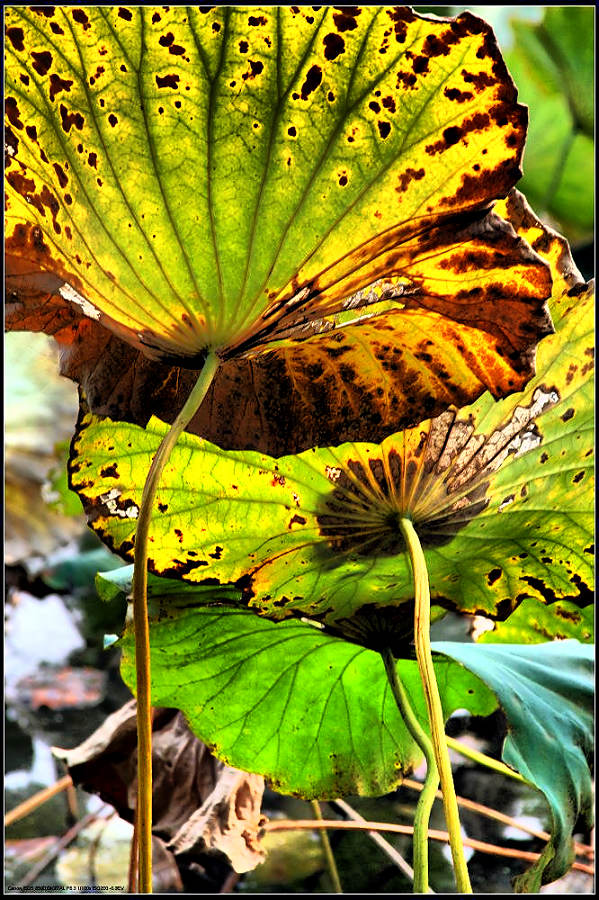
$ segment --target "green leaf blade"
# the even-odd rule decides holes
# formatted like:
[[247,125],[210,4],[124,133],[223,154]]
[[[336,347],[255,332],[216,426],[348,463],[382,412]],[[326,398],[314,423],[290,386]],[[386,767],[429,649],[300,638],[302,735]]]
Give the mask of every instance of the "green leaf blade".
[[481,645],[435,642],[432,649],[461,662],[467,669],[478,675],[497,697],[508,722],[508,734],[504,744],[503,759],[543,793],[549,805],[552,819],[551,840],[540,860],[518,880],[518,890],[538,892],[540,885],[561,877],[569,868],[573,860],[572,833],[579,816],[585,817],[590,824],[593,806],[590,766],[593,750],[593,719],[594,697],[593,647],[571,640],[525,646],[513,645]]
[[[396,708],[379,654],[340,640],[299,619],[276,624],[245,610],[196,606],[177,610],[167,605],[150,624],[152,663],[152,703],[182,709],[192,729],[220,758],[241,769],[265,775],[277,790],[307,797],[331,797],[353,794],[376,796],[393,790],[421,757]],[[487,715],[495,708],[496,700],[480,681],[456,664],[440,658],[437,668],[446,716],[463,705],[465,695],[476,714]],[[426,709],[415,661],[399,660],[397,665],[423,727],[428,728]],[[123,649],[122,673],[127,684],[134,686],[134,641],[130,628],[120,642]]]

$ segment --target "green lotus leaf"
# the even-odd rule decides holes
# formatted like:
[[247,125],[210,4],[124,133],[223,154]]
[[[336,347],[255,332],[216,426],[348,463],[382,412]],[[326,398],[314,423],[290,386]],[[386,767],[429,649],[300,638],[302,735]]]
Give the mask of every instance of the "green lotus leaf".
[[[263,774],[278,791],[309,797],[332,797],[350,794],[380,795],[395,789],[407,772],[420,762],[422,755],[406,729],[389,688],[380,654],[355,646],[300,620],[275,623],[242,609],[196,607],[172,608],[168,596],[159,614],[151,620],[152,704],[182,709],[192,729],[219,758],[242,770]],[[477,715],[489,715],[496,706],[496,699],[479,680],[454,661],[440,656],[435,666],[446,717],[465,704]],[[398,675],[402,678],[423,728],[428,729],[426,708],[415,659],[397,661]],[[129,627],[121,641],[123,652],[121,671],[126,683],[135,690],[134,635]]]
[[[375,795],[392,791],[420,757],[393,702],[379,654],[340,640],[302,619],[275,623],[243,610],[189,605],[174,609],[167,595],[150,623],[153,703],[182,709],[192,730],[222,759],[236,767],[263,774],[277,790],[309,797],[334,797],[349,793]],[[552,813],[551,840],[539,861],[524,878],[530,889],[561,876],[572,862],[571,833],[579,814],[588,816],[593,806],[589,762],[592,745],[593,681],[592,648],[570,640],[532,646],[486,646],[449,642],[433,642],[435,670],[446,716],[459,707],[478,715],[489,715],[499,703],[509,726],[502,757],[545,795]],[[416,662],[400,658],[396,665],[424,729],[429,729]],[[129,627],[121,641],[123,678],[135,689],[134,634]],[[207,594],[199,593],[196,601],[203,603]]]
[[572,835],[575,824],[581,815],[592,824],[593,796],[590,767],[594,742],[594,648],[568,639],[528,647],[508,644],[483,646],[464,643],[434,643],[435,650],[461,662],[469,671],[478,675],[497,697],[508,722],[508,732],[502,753],[503,759],[543,793],[550,807],[551,819],[551,839],[537,863],[517,881],[517,890],[536,893],[542,884],[559,878],[568,870],[574,858]]
[[[593,289],[576,289],[569,312],[561,317],[559,332],[539,344],[537,374],[524,391],[496,403],[488,393],[471,406],[449,412],[375,444],[345,444],[337,448],[320,448],[276,460],[259,453],[227,452],[192,435],[183,435],[173,452],[158,490],[149,535],[149,567],[155,574],[169,575],[204,585],[235,583],[242,591],[245,603],[274,619],[303,613],[367,645],[378,646],[374,612],[406,619],[401,606],[413,599],[412,573],[398,523],[400,515],[412,517],[425,550],[433,603],[503,619],[527,596],[545,601],[567,600],[583,607],[592,601],[593,507]],[[119,553],[131,559],[145,473],[167,427],[153,418],[146,429],[83,415],[74,442],[69,475],[86,508],[92,528]]]
[[[489,210],[493,200],[505,196],[519,176],[527,119],[488,25],[468,13],[446,20],[418,16],[406,7],[168,7],[45,7],[7,9],[7,253],[18,283],[17,300],[28,328],[53,328],[67,300],[146,353],[194,368],[211,347],[225,360],[268,352],[287,367],[289,356],[299,358],[304,379],[340,356],[340,346],[317,340],[328,319],[380,277],[393,280],[396,296],[393,314],[337,336],[350,350],[347,384],[361,371],[360,358],[379,370],[403,403],[415,404],[411,388],[444,404],[469,402],[487,388],[498,396],[523,387],[533,370],[535,343],[552,329],[543,304],[550,292],[550,274],[538,256]],[[388,331],[394,334],[393,365],[382,365]],[[434,354],[433,376],[421,375]],[[407,359],[396,365],[405,342]]]

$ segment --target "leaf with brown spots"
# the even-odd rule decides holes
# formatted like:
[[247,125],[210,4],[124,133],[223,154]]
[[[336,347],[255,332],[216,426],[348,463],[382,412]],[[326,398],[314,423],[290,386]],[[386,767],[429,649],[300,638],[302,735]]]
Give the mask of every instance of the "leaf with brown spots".
[[[55,276],[58,308],[65,299],[149,356],[199,367],[209,347],[226,360],[272,354],[285,372],[290,354],[304,358],[299,391],[329,347],[324,343],[304,344],[305,330],[316,331],[381,277],[395,285],[394,315],[378,323],[356,321],[342,336],[351,346],[353,376],[365,363],[376,369],[389,401],[383,415],[371,390],[361,404],[374,423],[392,412],[397,423],[417,419],[444,406],[473,399],[486,388],[500,395],[522,387],[533,371],[534,345],[551,329],[544,302],[551,292],[547,266],[488,209],[519,177],[527,119],[488,25],[468,13],[446,20],[421,17],[406,8],[253,8],[216,6],[210,12],[174,6],[157,14],[151,8],[57,7],[43,12],[16,6],[7,10],[7,250],[35,280],[40,271]],[[376,361],[380,327],[393,329],[393,345],[406,353],[401,366],[386,368]],[[363,385],[351,387],[338,413],[350,426]],[[430,377],[424,375],[426,340],[434,340],[440,361]]]
[[[594,605],[590,604],[581,608],[577,603],[569,601],[557,601],[549,606],[537,598],[527,596],[505,622],[495,622],[491,630],[486,630],[477,639],[479,643],[500,643],[504,644],[543,643],[547,641],[574,639],[584,643],[594,643]],[[551,563],[553,558],[543,557],[544,561]]]
[[[207,399],[188,429],[228,449],[260,450],[274,456],[349,440],[377,440],[444,410],[450,404],[467,404],[474,384],[479,392],[502,381],[519,385],[523,375],[518,362],[498,355],[497,348],[514,340],[509,333],[493,335],[452,321],[434,310],[412,307],[410,294],[389,281],[381,281],[349,299],[345,313],[326,318],[318,327],[304,328],[304,336],[272,343],[267,351],[222,363]],[[35,279],[27,263],[11,255],[7,260],[7,328],[41,330],[54,334],[61,347],[61,372],[81,384],[92,413],[145,425],[152,414],[169,423],[180,409],[196,380],[196,372],[150,359],[112,334],[99,322],[84,315],[80,307],[54,294],[61,280],[43,273]],[[535,242],[535,251],[550,264],[554,287],[551,308],[555,318],[574,301],[582,283],[564,240],[538,222],[520,195],[513,191],[506,203],[501,203],[503,243],[515,228],[521,238]],[[481,282],[494,271],[480,268],[474,274]],[[496,246],[495,267],[501,258],[500,247]],[[518,304],[512,297],[506,303]]]
[[[584,607],[592,601],[592,560],[583,550],[592,541],[593,521],[593,290],[588,286],[560,321],[560,331],[539,344],[538,374],[524,390],[496,403],[488,392],[473,405],[448,411],[409,430],[389,436],[380,444],[351,443],[275,459],[255,452],[226,452],[205,440],[185,434],[175,448],[157,494],[150,534],[150,570],[199,584],[235,583],[251,608],[274,619],[307,614],[342,635],[376,648],[392,627],[399,637],[413,593],[410,566],[399,528],[399,516],[412,518],[425,550],[433,600],[443,606],[505,619],[524,597],[536,597],[549,604],[566,599]],[[93,528],[114,549],[130,559],[135,535],[133,512],[139,505],[146,469],[167,427],[153,418],[145,430],[85,415],[80,420],[70,466],[71,485],[80,495]],[[103,477],[102,471],[118,459],[120,482]]]

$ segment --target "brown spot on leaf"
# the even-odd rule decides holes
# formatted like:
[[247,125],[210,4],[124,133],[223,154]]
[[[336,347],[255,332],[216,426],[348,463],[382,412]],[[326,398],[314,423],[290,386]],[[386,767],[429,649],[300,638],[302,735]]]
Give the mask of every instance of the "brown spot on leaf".
[[479,73],[471,73],[464,69],[462,69],[461,73],[465,82],[473,85],[474,89],[479,93],[483,91],[487,87],[494,87],[497,83],[497,79],[488,74],[487,72],[483,71]]
[[394,98],[391,96],[387,96],[382,99],[382,106],[392,113],[395,113],[396,109],[396,104]]
[[175,527],[174,532],[177,536],[179,543],[183,543],[183,535],[181,530],[176,528]]
[[579,574],[575,574],[570,578],[570,582],[574,584],[578,587],[580,595],[580,600],[584,606],[594,602],[594,593],[582,580]]
[[244,54],[248,52],[249,48],[249,45],[247,41],[243,40],[239,42],[239,49],[240,53]]
[[169,47],[173,43],[174,39],[174,35],[172,32],[168,32],[159,38],[159,44],[164,47]]
[[23,129],[23,123],[20,118],[20,113],[16,99],[12,97],[5,97],[5,111],[11,125],[19,129]]
[[88,163],[91,167],[96,168],[97,168],[97,156],[95,152],[90,152],[88,156]]
[[111,126],[111,127],[115,127],[118,122],[117,116],[111,113],[108,117],[108,121]]
[[84,31],[91,27],[89,20],[84,10],[80,9],[74,9],[72,12],[72,16],[75,21],[83,26]]
[[324,54],[326,59],[332,61],[345,52],[345,40],[338,34],[331,32],[324,37],[323,42],[325,49]]
[[429,58],[426,56],[418,56],[414,58],[412,65],[413,71],[417,74],[423,74],[428,72]]
[[557,598],[554,590],[547,586],[541,579],[530,576],[521,576],[519,579],[527,583],[538,591],[547,603],[553,603]]
[[22,28],[18,27],[12,27],[7,29],[6,34],[11,43],[15,49],[20,52],[24,50],[24,33]]
[[487,579],[489,586],[493,585],[501,576],[502,572],[501,568],[494,568],[487,574]]
[[113,463],[112,465],[105,467],[101,469],[100,473],[102,477],[107,477],[118,478],[119,476],[118,472],[117,463]]
[[160,88],[168,88],[177,89],[180,78],[178,74],[173,73],[162,77],[157,75],[155,76],[157,85]]
[[250,66],[250,70],[242,75],[242,80],[252,80],[262,72],[264,67],[261,61],[248,60]]
[[361,8],[354,6],[349,6],[347,7],[340,7],[338,12],[333,14],[333,21],[338,31],[342,33],[344,32],[353,30],[357,28],[357,23],[356,19],[361,13]]
[[412,168],[407,168],[404,172],[400,174],[398,186],[395,188],[396,192],[401,193],[405,192],[411,181],[415,180],[419,180],[423,178],[425,174],[425,170],[421,168],[417,170]]
[[304,82],[301,88],[301,100],[307,100],[308,96],[319,86],[322,80],[322,69],[317,65],[313,65],[308,71]]
[[67,133],[69,133],[71,126],[75,126],[78,130],[82,130],[84,123],[84,119],[81,113],[69,113],[66,107],[62,103],[59,108],[63,130]]
[[34,70],[41,76],[45,76],[53,62],[52,54],[48,51],[36,52],[38,51],[32,51],[31,55],[34,61],[33,66]]
[[291,529],[294,524],[305,525],[307,520],[302,516],[295,514],[291,519],[288,526],[288,529]]
[[68,179],[63,169],[57,162],[52,165],[56,172],[59,182],[61,188],[65,188],[68,182]]
[[407,72],[398,71],[396,85],[399,90],[401,84],[406,88],[412,88],[416,83],[417,79],[415,74]]
[[377,124],[380,135],[382,139],[386,139],[390,133],[391,127],[390,123],[386,121],[378,121]]
[[213,559],[217,560],[221,559],[223,548],[220,546],[216,546],[214,551],[215,552],[207,554]]
[[132,13],[131,10],[124,8],[120,7],[118,11],[119,16],[127,21],[131,21],[132,17]]
[[460,103],[473,99],[473,94],[468,91],[462,91],[456,88],[447,88],[447,86],[444,90],[444,94],[448,99],[452,101],[456,101]]
[[50,75],[50,83],[49,96],[51,101],[54,101],[56,94],[62,91],[69,91],[74,81],[61,78],[54,73]]
[[248,21],[248,25],[252,26],[267,25],[267,19],[263,16],[249,16]]
[[400,43],[404,43],[406,37],[408,24],[416,19],[414,13],[407,7],[396,7],[386,10],[387,14],[394,24],[394,30],[396,42]]
[[573,408],[569,408],[561,417],[562,421],[565,422],[569,420],[573,417],[575,412]]

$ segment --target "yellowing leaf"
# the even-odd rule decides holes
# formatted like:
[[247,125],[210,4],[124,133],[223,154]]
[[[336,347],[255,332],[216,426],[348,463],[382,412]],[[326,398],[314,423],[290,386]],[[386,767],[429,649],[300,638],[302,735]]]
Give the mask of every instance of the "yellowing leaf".
[[[551,327],[543,305],[550,292],[550,276],[542,261],[488,210],[494,199],[505,196],[519,175],[527,119],[488,25],[467,12],[452,20],[426,19],[405,8],[214,7],[210,8],[14,7],[7,10],[8,251],[34,280],[41,270],[57,278],[49,289],[148,354],[199,365],[208,346],[227,358],[259,353],[282,339],[282,367],[304,325],[318,330],[325,319],[343,310],[347,299],[383,276],[396,282],[395,344],[414,354],[423,328],[448,362],[456,356],[456,384],[440,385],[437,405],[472,399],[485,387],[501,395],[522,387],[532,372],[534,345]],[[376,358],[377,337],[354,326],[342,336],[352,343],[353,371]],[[418,404],[408,389],[396,385],[404,370],[384,372],[388,391],[404,406]],[[306,378],[322,344],[300,348]],[[420,397],[435,385],[418,375]]]
[[[271,618],[305,614],[372,647],[391,624],[398,641],[409,639],[410,617],[399,606],[413,598],[411,570],[399,526],[400,515],[412,518],[425,548],[433,601],[462,610],[505,618],[523,597],[572,600],[585,607],[592,600],[593,296],[589,288],[561,323],[560,331],[540,343],[537,374],[524,391],[496,403],[488,393],[472,406],[450,411],[376,444],[348,444],[275,459],[259,453],[225,452],[206,441],[185,434],[175,448],[158,491],[150,535],[150,569],[201,584],[236,582],[248,604]],[[98,420],[86,414],[75,442],[70,481],[84,502],[93,528],[118,551],[130,557],[134,544],[135,522],[147,467],[166,427],[153,419],[145,430]]]

